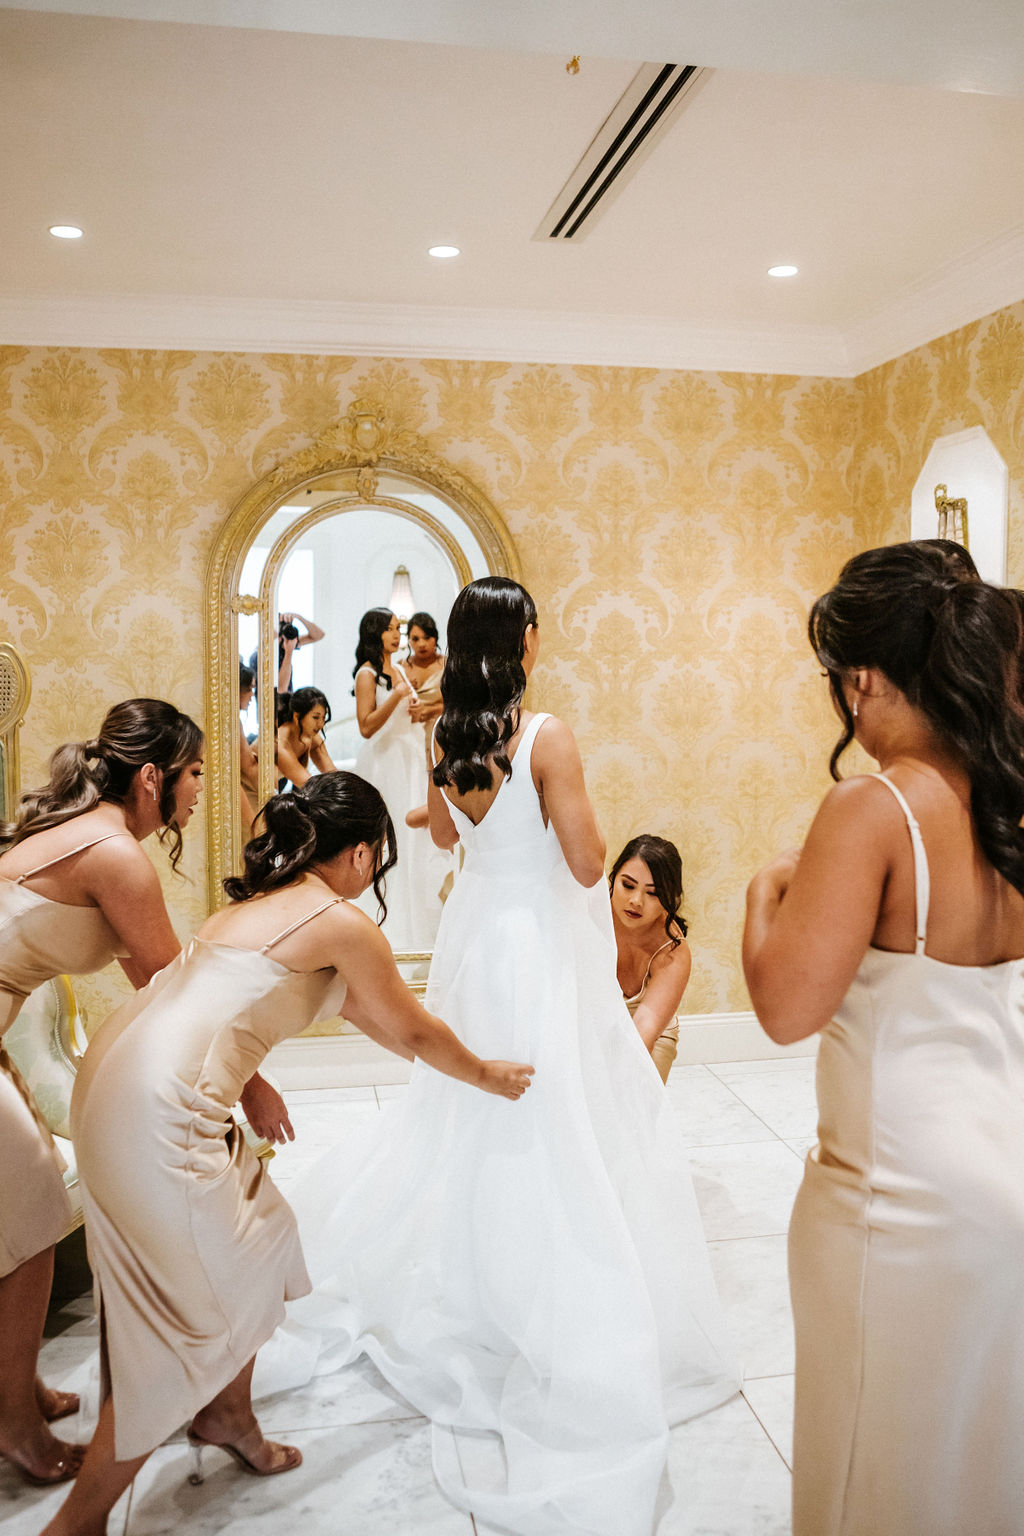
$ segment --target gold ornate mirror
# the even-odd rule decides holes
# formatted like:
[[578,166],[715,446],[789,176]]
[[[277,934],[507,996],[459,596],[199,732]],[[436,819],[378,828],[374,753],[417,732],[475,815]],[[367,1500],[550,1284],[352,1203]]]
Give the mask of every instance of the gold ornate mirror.
[[19,731],[24,719],[31,693],[28,671],[19,652],[9,642],[0,642],[0,820],[12,819],[20,792],[20,772]]
[[[328,697],[333,715],[324,736],[335,767],[354,767],[361,754],[352,680],[359,616],[373,606],[398,610],[399,600],[435,615],[443,651],[447,615],[456,593],[467,581],[490,573],[518,577],[518,561],[507,530],[490,501],[415,434],[394,429],[384,416],[356,401],[343,420],[255,484],[232,511],[211,560],[207,592],[211,625],[207,683],[207,743],[210,906],[222,904],[222,880],[239,867],[242,843],[239,706],[239,664],[255,653],[258,701],[273,698],[277,672],[278,614],[297,612],[324,632],[322,639],[293,653],[294,687],[312,684]],[[276,790],[274,712],[259,706],[243,729],[256,731],[260,804]],[[398,925],[389,936],[407,978],[422,979],[430,950],[422,941],[410,950]],[[400,860],[405,839],[430,835],[404,827],[406,806],[389,806],[397,828]]]

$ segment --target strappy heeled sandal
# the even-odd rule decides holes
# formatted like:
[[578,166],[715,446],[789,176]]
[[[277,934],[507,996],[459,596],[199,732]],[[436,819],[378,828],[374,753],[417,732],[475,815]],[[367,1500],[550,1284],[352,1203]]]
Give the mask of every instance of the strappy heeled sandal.
[[[202,1451],[208,1447],[222,1450],[231,1456],[242,1470],[259,1477],[274,1476],[297,1468],[302,1462],[302,1453],[297,1447],[281,1445],[280,1449],[286,1453],[282,1463],[265,1469],[257,1467],[237,1446],[224,1442],[211,1442],[196,1434],[190,1427],[187,1433],[187,1440],[193,1455],[193,1469],[187,1481],[194,1487],[203,1484]],[[278,1446],[279,1442],[267,1442]]]

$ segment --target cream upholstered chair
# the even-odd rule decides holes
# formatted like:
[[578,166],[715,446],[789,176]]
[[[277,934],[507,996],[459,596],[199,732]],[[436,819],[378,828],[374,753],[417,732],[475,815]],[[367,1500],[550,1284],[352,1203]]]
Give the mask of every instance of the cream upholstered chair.
[[39,987],[27,998],[17,1018],[3,1037],[5,1050],[27,1084],[66,1164],[64,1177],[73,1212],[69,1232],[82,1223],[81,1202],[73,1149],[69,1136],[68,1118],[75,1075],[86,1044],[84,1031],[71,982],[66,976],[59,976]]

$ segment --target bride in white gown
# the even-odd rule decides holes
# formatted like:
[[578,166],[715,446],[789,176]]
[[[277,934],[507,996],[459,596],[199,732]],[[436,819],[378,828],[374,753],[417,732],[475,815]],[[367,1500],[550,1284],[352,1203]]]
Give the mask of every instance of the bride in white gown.
[[[315,1293],[295,1305],[257,1367],[260,1390],[280,1389],[368,1355],[397,1390],[433,1421],[435,1476],[450,1500],[498,1527],[530,1536],[650,1536],[671,1425],[732,1397],[740,1383],[724,1332],[685,1156],[678,1147],[665,1090],[621,999],[601,837],[586,793],[576,741],[561,721],[519,709],[538,643],[535,605],[518,583],[488,577],[463,589],[451,613],[444,711],[436,730],[437,784],[429,789],[431,829],[438,842],[465,846],[465,867],[444,910],[426,999],[474,1052],[531,1060],[537,1071],[526,1101],[513,1106],[485,1099],[416,1061],[409,1091],[368,1135],[356,1157],[329,1155],[314,1168],[295,1207]],[[467,1479],[459,1445],[479,1462],[481,1430],[503,1454],[500,1483]]]
[[[363,739],[356,758],[355,771],[378,788],[399,828],[400,861],[388,881],[388,914],[382,928],[394,952],[432,949],[442,909],[441,890],[452,862],[434,846],[424,830],[407,830],[403,824],[407,813],[425,802],[427,777],[423,726],[409,713],[416,696],[405,671],[394,659],[401,642],[399,620],[388,608],[369,610],[361,619],[357,649],[354,691],[359,729]],[[375,898],[368,896],[358,903],[373,918],[377,916]]]

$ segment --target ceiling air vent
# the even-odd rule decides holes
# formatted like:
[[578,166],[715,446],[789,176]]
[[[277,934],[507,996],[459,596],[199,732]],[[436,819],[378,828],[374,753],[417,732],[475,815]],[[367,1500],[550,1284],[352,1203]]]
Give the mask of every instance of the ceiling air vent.
[[711,71],[696,65],[644,64],[616,104],[546,214],[535,234],[536,239],[568,241],[581,239],[617,192],[668,128],[678,111]]

